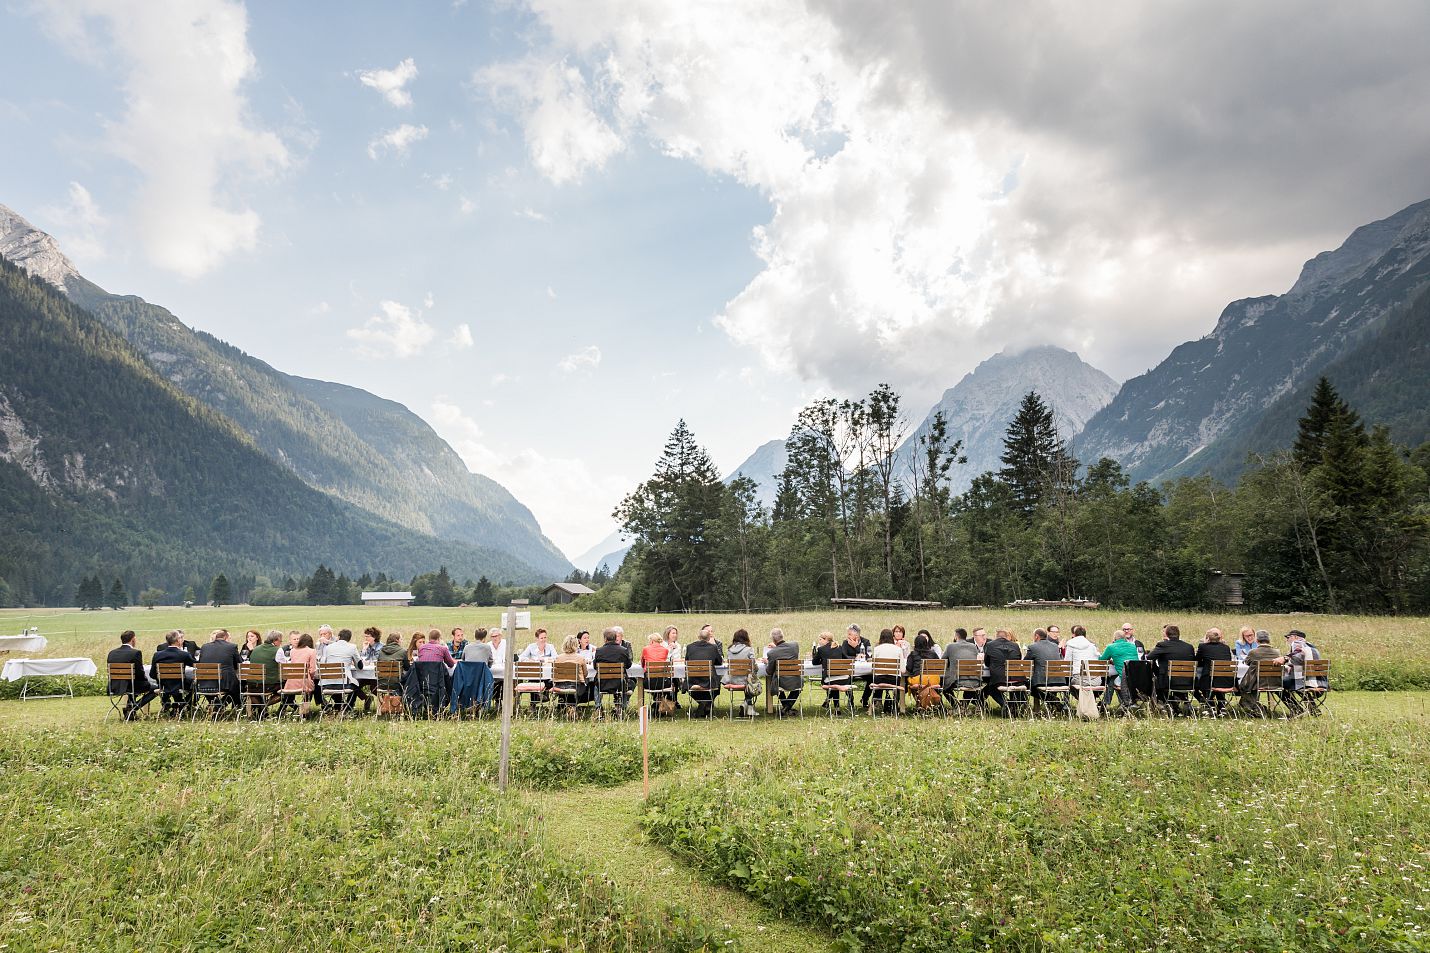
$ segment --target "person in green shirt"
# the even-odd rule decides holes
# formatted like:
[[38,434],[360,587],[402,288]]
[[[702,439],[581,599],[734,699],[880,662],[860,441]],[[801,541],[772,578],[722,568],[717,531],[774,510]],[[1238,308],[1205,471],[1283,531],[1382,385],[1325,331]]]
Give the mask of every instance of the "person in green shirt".
[[1102,704],[1104,710],[1109,709],[1115,687],[1123,711],[1129,711],[1134,707],[1131,691],[1122,677],[1125,662],[1138,660],[1138,651],[1136,645],[1130,638],[1130,633],[1119,633],[1119,636],[1104,649],[1099,658],[1113,663],[1115,670],[1115,678],[1108,681],[1105,688]]
[[264,671],[264,680],[266,685],[273,686],[275,692],[280,680],[279,664],[277,660],[278,647],[282,638],[282,634],[276,630],[270,630],[262,643],[250,652],[249,664],[262,664]]

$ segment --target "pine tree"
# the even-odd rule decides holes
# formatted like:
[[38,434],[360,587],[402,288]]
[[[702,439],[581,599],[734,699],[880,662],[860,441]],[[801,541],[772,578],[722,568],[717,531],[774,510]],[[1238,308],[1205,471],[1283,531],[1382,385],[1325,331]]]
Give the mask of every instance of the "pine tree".
[[335,601],[336,577],[332,570],[320,563],[308,582],[307,589],[309,603],[315,605],[332,605]]
[[337,578],[334,585],[334,604],[341,605],[346,605],[353,602],[353,588],[352,583],[345,574],[341,574]]
[[455,606],[457,602],[455,586],[445,565],[442,565],[433,580],[429,594],[429,600],[432,605],[446,607]]
[[1016,507],[1026,516],[1031,516],[1053,489],[1069,489],[1075,479],[1077,463],[1059,437],[1052,411],[1036,392],[1029,392],[1024,398],[1005,435],[999,480],[1009,488]]
[[121,580],[116,578],[110,588],[108,593],[107,604],[111,609],[118,610],[128,606],[129,602],[129,597],[126,589]]
[[1322,375],[1318,381],[1306,414],[1299,421],[1298,435],[1293,446],[1293,456],[1298,466],[1305,471],[1321,463],[1326,437],[1334,419],[1348,409],[1329,380]]
[[479,606],[489,606],[494,604],[495,600],[493,585],[484,574],[476,581],[473,591],[473,602]]
[[232,596],[230,583],[225,574],[220,573],[214,577],[210,589],[209,597],[212,605],[217,608],[230,602]]

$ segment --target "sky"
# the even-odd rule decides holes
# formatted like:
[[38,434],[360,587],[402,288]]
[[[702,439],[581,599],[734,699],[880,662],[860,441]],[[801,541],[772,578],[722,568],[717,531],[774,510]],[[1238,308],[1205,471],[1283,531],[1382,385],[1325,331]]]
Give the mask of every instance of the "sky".
[[189,0],[0,0],[0,200],[52,234],[87,277],[114,293],[137,294],[289,373],[354,384],[407,405],[446,438],[474,470],[496,478],[532,509],[549,537],[573,557],[612,530],[611,508],[650,472],[665,437],[682,416],[726,471],[788,428],[799,408],[817,396],[862,394],[885,380],[903,394],[911,424],[978,362],[1003,349],[1056,343],[1122,381],[1157,364],[1175,344],[1207,334],[1228,301],[1288,290],[1306,258],[1339,244],[1351,230],[1430,195],[1430,7],[1419,0],[1109,3],[810,0],[447,0],[412,4]]

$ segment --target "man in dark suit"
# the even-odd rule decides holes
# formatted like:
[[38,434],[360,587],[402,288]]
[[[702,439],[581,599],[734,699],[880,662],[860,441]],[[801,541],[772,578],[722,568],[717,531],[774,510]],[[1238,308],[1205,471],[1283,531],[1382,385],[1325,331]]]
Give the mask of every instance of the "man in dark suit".
[[1007,661],[1022,659],[1022,653],[1010,630],[998,629],[996,638],[987,642],[984,648],[984,660],[989,672],[988,681],[984,691],[985,698],[991,698],[999,705],[999,714],[1003,717],[1009,717],[1010,713],[1007,702],[999,686],[1007,683]]
[[[632,666],[632,653],[629,645],[622,640],[622,633],[617,626],[603,630],[603,644],[596,649],[593,656],[593,662],[597,665],[604,664],[620,664],[623,674]],[[601,709],[603,693],[614,694],[614,704],[618,712],[624,711],[625,705],[634,686],[634,680],[623,677],[619,682],[615,681],[597,682],[596,707]]]
[[142,652],[135,647],[135,633],[131,630],[126,630],[120,635],[121,645],[109,652],[106,658],[106,664],[128,664],[131,669],[131,678],[126,682],[116,680],[111,686],[111,693],[127,684],[128,690],[125,694],[129,697],[123,709],[124,720],[132,720],[135,715],[158,695],[150,686],[144,670],[142,659]]
[[694,661],[709,661],[712,665],[712,672],[709,680],[692,678],[687,672],[685,690],[696,704],[695,717],[708,717],[712,714],[714,701],[719,691],[719,677],[713,668],[724,663],[723,653],[719,645],[715,642],[712,625],[706,624],[701,629],[697,640],[686,649],[685,656],[687,663]]
[[[1180,639],[1179,626],[1170,624],[1163,627],[1164,639],[1156,644],[1147,657],[1154,664],[1155,692],[1157,697],[1165,702],[1168,698],[1170,689],[1167,663],[1171,661],[1194,661],[1197,654],[1195,647]],[[1186,714],[1191,714],[1188,707]]]
[[[229,633],[224,629],[220,629],[215,632],[212,640],[200,649],[197,663],[202,664],[217,664],[219,668],[219,690],[226,699],[236,706],[239,702],[239,685],[238,674],[239,654],[238,649],[229,639]],[[202,687],[210,687],[212,682],[206,682]]]
[[777,661],[784,659],[801,660],[801,655],[798,643],[785,640],[782,629],[776,628],[771,630],[771,642],[765,653],[767,665],[767,676],[775,688],[783,714],[793,713],[804,683],[803,674],[776,678]]
[[[162,689],[162,704],[165,714],[171,713],[187,704],[191,699],[193,681],[192,672],[193,658],[182,648],[180,632],[170,631],[166,636],[165,642],[152,656],[150,670],[151,681]],[[159,675],[160,664],[177,664],[181,666],[182,678],[177,682],[163,683]]]

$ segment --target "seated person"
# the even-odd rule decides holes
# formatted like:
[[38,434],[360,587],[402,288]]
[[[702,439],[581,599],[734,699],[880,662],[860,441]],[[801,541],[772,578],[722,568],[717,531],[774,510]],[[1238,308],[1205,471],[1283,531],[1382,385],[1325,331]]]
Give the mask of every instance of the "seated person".
[[1198,675],[1195,695],[1201,701],[1206,704],[1212,700],[1212,688],[1234,688],[1234,681],[1224,684],[1213,685],[1212,676],[1213,662],[1232,661],[1234,654],[1231,646],[1225,644],[1221,630],[1214,627],[1207,630],[1203,641],[1196,649],[1195,657],[1198,667]]
[[1254,716],[1259,716],[1265,713],[1258,699],[1259,677],[1259,663],[1263,661],[1273,661],[1284,664],[1285,659],[1272,647],[1270,633],[1265,630],[1257,630],[1255,634],[1257,645],[1245,657],[1247,668],[1238,687],[1240,697],[1239,708],[1245,709]]
[[1009,629],[998,629],[995,638],[986,642],[984,646],[984,660],[989,673],[988,680],[984,690],[984,699],[991,698],[999,705],[999,714],[1004,717],[1009,717],[1011,713],[1008,702],[1003,694],[1000,686],[1007,684],[1007,662],[1022,659],[1022,652]]
[[801,656],[798,643],[786,640],[782,628],[771,629],[770,642],[765,653],[767,668],[767,677],[771,678],[781,707],[781,713],[786,715],[794,712],[802,690],[804,680],[802,674],[780,677],[776,675],[777,663],[781,660],[800,660]]
[[909,691],[918,702],[919,707],[924,709],[941,707],[941,679],[936,675],[924,674],[924,662],[941,659],[931,635],[927,630],[919,630],[912,644],[912,649],[905,662],[905,672]]
[[[552,659],[553,675],[557,664],[573,664],[577,666],[578,678],[575,682],[564,681],[560,682],[552,681],[552,689],[562,689],[563,693],[555,695],[558,700],[568,703],[581,703],[588,699],[587,670],[586,659],[579,653],[579,640],[574,634],[564,638],[562,652]],[[564,693],[573,690],[575,695]]]
[[1041,706],[1046,706],[1052,701],[1064,698],[1063,694],[1056,692],[1050,693],[1043,691],[1047,683],[1047,662],[1061,660],[1063,656],[1061,647],[1048,630],[1038,627],[1033,634],[1033,640],[1024,657],[1033,661],[1034,665],[1030,687],[1033,700]]
[[[1180,639],[1180,629],[1175,623],[1163,626],[1164,639],[1157,643],[1146,658],[1154,665],[1154,688],[1157,698],[1165,702],[1170,700],[1172,690],[1189,693],[1195,686],[1195,682],[1174,685],[1170,684],[1168,661],[1194,661],[1196,656],[1196,650],[1192,645]],[[1189,710],[1181,713],[1190,714]]]
[[744,696],[742,709],[740,713],[743,717],[754,713],[754,699],[758,696],[760,686],[755,665],[755,655],[747,630],[742,628],[734,631],[727,657],[727,665],[737,660],[747,660],[751,663],[749,676],[736,676],[728,670],[723,679],[724,686],[732,691],[741,691]]
[[[204,645],[200,650],[196,664],[217,664],[219,668],[218,690],[223,701],[236,706],[239,702],[239,690],[238,673],[239,655],[237,646],[232,643],[227,629],[218,629],[213,632],[211,641]],[[213,688],[212,683],[207,684],[200,682],[197,687],[201,690]]]
[[687,671],[685,690],[696,704],[694,717],[710,717],[713,711],[714,702],[719,693],[719,679],[715,668],[725,663],[722,649],[714,640],[713,628],[709,624],[702,626],[695,642],[685,649],[685,662],[707,661],[711,662],[711,674],[708,680],[703,678],[697,679],[692,678]]
[[[870,655],[872,661],[876,664],[882,660],[897,660],[900,673],[903,669],[904,653],[897,643],[893,629],[882,629],[878,641],[871,650]],[[894,713],[898,693],[889,690],[890,686],[900,685],[902,676],[883,676],[875,674],[872,678],[872,690],[883,695],[883,704],[885,712]]]
[[[171,631],[166,635],[164,645],[154,653],[151,660],[150,673],[151,681],[161,689],[162,694],[161,703],[164,713],[171,714],[187,706],[191,701],[193,685],[193,658],[182,647],[182,640],[179,632]],[[162,681],[159,676],[159,664],[178,664],[183,677],[177,681]]]
[[1138,651],[1129,627],[1119,633],[1115,633],[1115,637],[1101,653],[1098,659],[1112,662],[1113,666],[1112,676],[1107,681],[1101,705],[1105,709],[1110,709],[1112,697],[1116,690],[1122,710],[1129,711],[1135,707],[1131,688],[1122,678],[1125,662],[1138,660]]
[[595,687],[595,703],[598,710],[602,708],[602,695],[613,694],[615,707],[618,712],[623,712],[633,687],[633,680],[626,678],[625,673],[634,663],[629,645],[620,643],[619,634],[615,628],[606,628],[602,634],[602,643],[594,652],[593,661],[595,665],[608,664],[620,664],[622,676],[619,680],[598,681]]
[[[641,653],[641,662],[643,669],[644,691],[654,699],[669,698],[672,704],[675,704],[676,682],[673,676],[665,677],[651,677],[650,670],[652,664],[673,661],[669,659],[669,649],[666,641],[660,633],[651,633],[647,638],[647,644]],[[656,711],[656,700],[652,700],[652,713]]]
[[965,700],[973,700],[975,693],[980,695],[983,685],[981,676],[976,677],[968,676],[959,679],[957,674],[958,662],[962,660],[978,660],[979,650],[964,628],[956,628],[954,641],[945,646],[943,656],[946,662],[943,684],[944,693],[951,703],[955,703],[960,693]]
[[120,635],[121,645],[109,652],[106,658],[106,664],[128,664],[133,672],[129,680],[115,680],[110,682],[109,691],[111,695],[124,694],[127,698],[122,712],[124,720],[132,720],[145,706],[153,701],[157,694],[150,686],[144,670],[141,651],[135,646],[136,634],[131,630],[126,630]]

